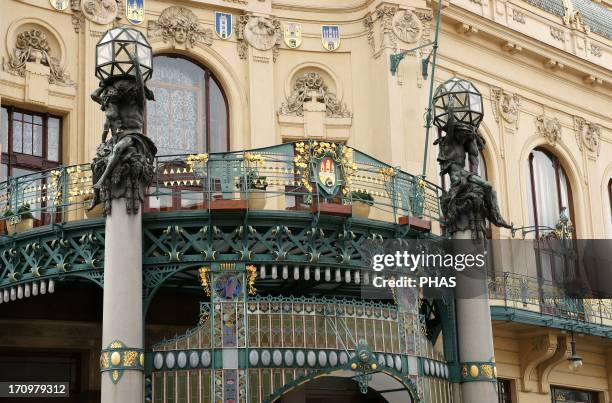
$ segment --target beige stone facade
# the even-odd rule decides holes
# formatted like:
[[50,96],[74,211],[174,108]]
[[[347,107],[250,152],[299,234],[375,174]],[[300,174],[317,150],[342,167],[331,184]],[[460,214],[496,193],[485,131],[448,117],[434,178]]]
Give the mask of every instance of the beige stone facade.
[[[135,27],[147,33],[155,54],[181,54],[211,70],[225,94],[229,112],[229,149],[236,150],[269,146],[291,140],[309,138],[339,141],[416,175],[421,173],[425,140],[424,120],[431,76],[423,76],[420,62],[430,54],[430,46],[407,54],[395,76],[390,73],[389,55],[428,43],[434,38],[435,4],[422,0],[195,0],[169,1],[146,0],[145,22]],[[570,186],[574,229],[578,238],[612,238],[612,52],[611,3],[605,0],[593,3],[607,11],[607,33],[591,28],[587,14],[578,12],[569,0],[559,1],[562,17],[522,0],[444,0],[434,87],[453,76],[471,80],[484,96],[485,116],[480,131],[487,143],[483,152],[488,178],[497,191],[502,215],[517,226],[529,225],[528,154],[535,148],[546,149],[560,160]],[[123,0],[105,8],[83,8],[84,0],[71,0],[66,11],[55,10],[48,0],[2,0],[0,19],[0,60],[0,104],[62,116],[61,163],[67,165],[88,162],[95,153],[104,117],[89,95],[99,85],[94,73],[95,45],[104,31],[116,25],[128,25]],[[588,335],[577,340],[586,364],[578,375],[568,371],[563,360],[549,362],[559,341],[567,342],[567,332],[542,327],[493,322],[498,377],[511,379],[513,402],[550,402],[550,385],[597,391],[601,402],[609,402],[612,385],[612,340]],[[46,50],[20,59],[19,36],[32,31],[44,33],[48,43]],[[99,324],[82,324],[73,341],[85,351],[100,348]],[[180,13],[193,19],[186,36],[174,27],[164,29],[159,20],[169,7],[181,7],[169,19]],[[324,101],[295,100],[301,78],[310,75],[324,84],[309,89],[325,93]],[[214,33],[215,15],[219,10],[234,15],[232,36],[224,40]],[[322,46],[321,25],[339,25],[341,45],[332,52]],[[291,49],[282,38],[286,23],[301,23],[301,45]],[[426,176],[439,184],[435,151],[431,144],[437,133],[431,130]],[[54,339],[64,331],[49,324],[11,324],[19,332],[28,333],[23,327],[37,327]],[[0,346],[32,347],[30,340],[0,333]],[[274,33],[260,37],[249,35],[249,20],[267,23]],[[89,385],[93,391],[100,388],[94,354],[90,354]],[[549,356],[534,350],[533,343],[555,344]],[[494,238],[510,238],[510,231],[494,229]],[[67,343],[53,342],[48,347],[64,347]]]

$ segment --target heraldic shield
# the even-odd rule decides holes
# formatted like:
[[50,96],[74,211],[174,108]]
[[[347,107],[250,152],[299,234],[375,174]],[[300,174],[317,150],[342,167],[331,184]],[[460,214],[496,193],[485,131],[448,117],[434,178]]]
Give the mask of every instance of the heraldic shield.
[[337,194],[341,184],[341,168],[334,158],[333,154],[329,153],[319,158],[314,165],[315,172],[313,176],[316,180],[321,195],[326,198],[333,198]]

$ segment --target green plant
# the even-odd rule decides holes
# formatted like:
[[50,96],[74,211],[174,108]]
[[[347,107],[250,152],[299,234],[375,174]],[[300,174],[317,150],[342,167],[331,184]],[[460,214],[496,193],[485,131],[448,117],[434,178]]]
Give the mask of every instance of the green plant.
[[368,193],[364,191],[352,191],[350,194],[350,198],[354,201],[360,201],[365,203],[371,206],[372,205],[374,204],[374,200],[371,194]]
[[18,211],[17,209],[17,213],[21,218],[22,219],[29,219],[33,218],[31,211],[30,205],[26,203],[19,207]]
[[261,190],[266,190],[268,185],[265,176],[259,176],[255,171],[250,171],[245,176],[241,176],[238,183],[236,185],[237,189],[240,190],[254,189]]

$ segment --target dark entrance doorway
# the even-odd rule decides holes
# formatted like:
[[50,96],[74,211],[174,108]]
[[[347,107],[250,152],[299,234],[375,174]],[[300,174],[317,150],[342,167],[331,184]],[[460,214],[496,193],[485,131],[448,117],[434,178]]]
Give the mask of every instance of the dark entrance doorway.
[[361,393],[357,382],[349,378],[325,376],[306,383],[289,392],[281,397],[280,403],[362,403],[387,403],[387,400],[374,390],[369,387],[367,395]]

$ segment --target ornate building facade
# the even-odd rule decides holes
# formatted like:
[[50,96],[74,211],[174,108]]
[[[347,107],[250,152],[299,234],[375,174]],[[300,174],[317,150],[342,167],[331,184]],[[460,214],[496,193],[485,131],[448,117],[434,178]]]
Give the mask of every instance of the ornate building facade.
[[[0,207],[4,208],[0,260],[0,381],[70,381],[71,401],[100,401],[101,375],[120,383],[122,373],[137,367],[146,374],[145,396],[155,402],[301,401],[342,396],[347,401],[462,402],[457,385],[471,380],[494,379],[499,402],[610,402],[612,391],[612,307],[602,299],[573,309],[545,302],[564,293],[563,282],[551,267],[524,263],[507,251],[497,250],[489,289],[494,351],[490,366],[471,368],[458,357],[455,305],[429,302],[411,294],[380,301],[361,298],[360,285],[367,281],[358,246],[372,239],[445,237],[445,227],[439,200],[446,183],[439,175],[434,148],[426,152],[424,121],[430,87],[457,76],[471,81],[484,96],[484,119],[478,132],[485,140],[478,173],[495,187],[502,215],[516,227],[534,227],[527,237],[541,239],[553,231],[564,213],[571,222],[574,239],[612,239],[612,3],[606,0],[442,0],[435,76],[430,73],[438,4],[423,0],[186,0],[182,1],[68,0],[3,0],[0,28],[4,40],[0,49]],[[129,25],[144,34],[153,48],[153,72],[148,84],[156,99],[146,105],[145,133],[157,145],[156,172],[143,204],[143,260],[144,350],[102,343],[102,289],[104,285],[105,220],[86,208],[93,194],[89,164],[96,152],[105,115],[89,97],[100,85],[95,76],[96,44],[109,28]],[[488,230],[491,239],[511,239],[521,234],[494,227]],[[577,372],[567,368],[567,359],[578,349],[584,364]],[[363,352],[370,367],[362,368],[355,359]],[[407,51],[398,66],[393,55]],[[316,165],[317,182],[309,168]]]

